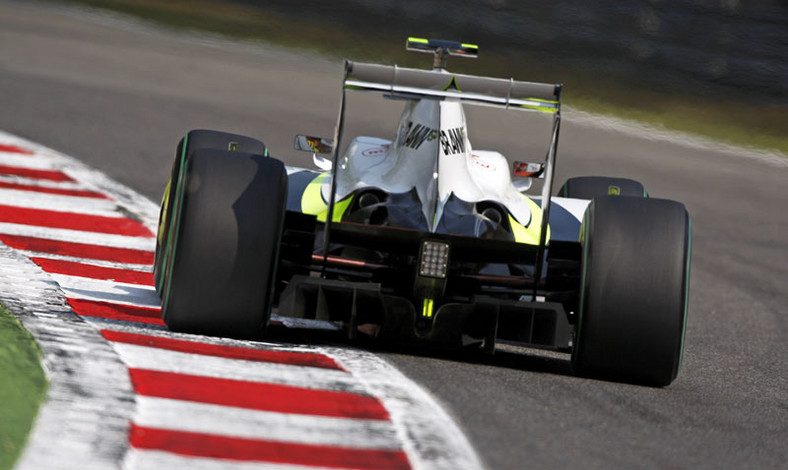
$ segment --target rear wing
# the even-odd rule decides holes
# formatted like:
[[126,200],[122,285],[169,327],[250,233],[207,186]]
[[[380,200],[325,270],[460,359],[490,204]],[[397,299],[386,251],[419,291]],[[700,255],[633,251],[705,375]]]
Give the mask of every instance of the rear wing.
[[384,92],[415,98],[451,98],[470,103],[520,109],[551,114],[557,113],[560,108],[561,84],[553,84],[528,82],[450,73],[442,70],[427,70],[345,61],[345,70],[344,87],[348,89]]

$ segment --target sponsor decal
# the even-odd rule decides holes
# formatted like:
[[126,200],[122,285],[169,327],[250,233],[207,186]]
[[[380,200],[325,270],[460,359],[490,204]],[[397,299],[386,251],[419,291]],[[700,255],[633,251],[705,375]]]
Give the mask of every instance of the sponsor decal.
[[418,123],[413,123],[412,121],[407,123],[407,124],[401,133],[404,137],[403,145],[413,149],[417,149],[426,141],[431,141],[436,139],[438,134],[436,130]]
[[471,156],[471,160],[475,165],[487,170],[494,172],[496,171],[496,168],[492,165],[491,164],[484,161],[482,159],[479,155],[474,154]]
[[452,155],[465,152],[466,148],[465,143],[466,140],[464,127],[459,127],[440,131],[440,142],[442,150],[445,155]]
[[380,146],[368,148],[362,151],[362,155],[366,157],[378,157],[383,155],[387,153],[389,149],[390,145],[384,145]]

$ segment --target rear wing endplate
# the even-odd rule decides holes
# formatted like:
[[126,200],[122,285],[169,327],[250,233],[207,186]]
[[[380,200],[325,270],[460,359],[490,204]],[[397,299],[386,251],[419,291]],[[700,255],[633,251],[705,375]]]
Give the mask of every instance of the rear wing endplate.
[[555,114],[560,108],[561,85],[519,81],[451,73],[438,70],[426,70],[346,61],[344,87],[348,89],[384,92],[416,98],[452,98],[465,102]]

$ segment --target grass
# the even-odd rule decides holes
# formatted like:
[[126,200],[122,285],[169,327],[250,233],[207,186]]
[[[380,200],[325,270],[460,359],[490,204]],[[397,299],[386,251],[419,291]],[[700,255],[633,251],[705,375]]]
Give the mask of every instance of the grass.
[[[538,58],[529,58],[526,51],[501,48],[488,52],[483,46],[479,61],[453,60],[450,65],[454,71],[548,82],[562,81],[565,85],[564,104],[585,111],[606,114],[656,125],[666,129],[692,133],[727,143],[776,151],[788,154],[788,140],[785,125],[788,120],[788,106],[748,103],[744,97],[724,97],[660,92],[634,80],[628,81],[597,75],[592,71],[575,70]],[[353,18],[344,18],[351,26],[337,24],[337,19],[304,12],[296,17],[273,7],[254,7],[212,0],[61,0],[125,13],[176,28],[205,31],[242,39],[256,39],[283,46],[308,50],[339,59],[343,57],[409,66],[423,67],[430,61],[421,54],[405,53],[403,34],[372,21],[372,29],[365,23]]]
[[14,316],[0,305],[0,378],[0,441],[0,470],[12,469],[25,444],[38,409],[45,396],[48,387],[47,382],[40,364],[40,352],[37,345],[31,336]]

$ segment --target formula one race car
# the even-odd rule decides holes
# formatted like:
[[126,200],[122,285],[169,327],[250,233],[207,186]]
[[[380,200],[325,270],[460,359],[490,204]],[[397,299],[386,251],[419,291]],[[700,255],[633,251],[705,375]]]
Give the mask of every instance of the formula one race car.
[[[687,310],[690,251],[690,219],[682,203],[648,197],[642,185],[626,178],[573,177],[551,198],[561,115],[561,85],[456,74],[446,71],[447,56],[476,57],[478,46],[447,41],[408,38],[407,49],[435,54],[432,71],[346,61],[338,120],[333,139],[296,135],[295,149],[311,151],[318,170],[289,167],[270,155],[263,143],[250,137],[205,130],[190,131],[181,141],[162,203],[154,272],[165,323],[174,331],[247,338],[264,336],[272,316],[330,322],[353,337],[363,335],[385,340],[425,343],[442,348],[475,348],[489,352],[504,343],[569,352],[574,370],[583,375],[664,386],[674,381],[680,367]],[[530,112],[551,134],[543,162],[510,162],[498,151],[472,148],[464,106],[501,108],[506,116]],[[352,118],[346,111],[351,95],[404,107],[392,139],[346,134]],[[378,109],[369,104],[360,126],[372,126]],[[528,195],[532,182],[542,187],[540,194]]]

